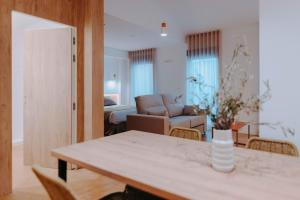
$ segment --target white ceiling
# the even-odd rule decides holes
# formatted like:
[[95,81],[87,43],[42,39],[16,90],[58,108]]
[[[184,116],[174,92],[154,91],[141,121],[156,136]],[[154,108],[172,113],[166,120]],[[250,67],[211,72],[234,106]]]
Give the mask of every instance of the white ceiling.
[[[184,40],[184,36],[189,33],[199,32],[251,23],[258,22],[259,18],[259,0],[105,0],[105,46],[126,50],[131,50],[143,48],[158,47],[177,43]],[[168,37],[164,38],[160,37],[160,23],[165,20],[168,24]]]

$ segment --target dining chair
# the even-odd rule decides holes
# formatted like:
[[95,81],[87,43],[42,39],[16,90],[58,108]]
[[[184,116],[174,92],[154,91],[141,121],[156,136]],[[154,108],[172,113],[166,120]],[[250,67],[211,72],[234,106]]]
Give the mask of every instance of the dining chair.
[[248,142],[246,146],[246,148],[257,150],[265,151],[275,153],[283,154],[293,156],[299,156],[298,150],[296,146],[294,144],[287,141],[275,140],[267,139],[263,138],[253,137]]
[[202,137],[202,135],[200,131],[196,129],[192,129],[177,127],[173,127],[175,128],[172,128],[169,134],[171,136],[178,137],[182,138],[195,140],[200,141]]
[[[33,171],[40,181],[45,188],[49,195],[51,200],[80,200],[80,199],[77,194],[76,194],[69,188],[65,182],[58,178],[54,178],[48,175],[47,174],[43,168],[39,166],[33,166],[32,169]],[[123,192],[116,192],[111,194],[99,199],[103,200],[123,200]]]

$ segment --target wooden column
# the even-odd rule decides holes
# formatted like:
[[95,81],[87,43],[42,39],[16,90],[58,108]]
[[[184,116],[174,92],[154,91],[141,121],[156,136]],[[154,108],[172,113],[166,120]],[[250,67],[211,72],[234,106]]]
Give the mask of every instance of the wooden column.
[[[101,137],[104,131],[103,118],[103,25],[103,0],[53,0],[49,1],[41,0],[0,0],[0,196],[10,193],[12,189],[12,96],[12,84],[11,80],[12,74],[11,57],[11,13],[13,10],[55,21],[76,27],[78,42],[77,46],[78,82],[78,96],[77,117],[78,121],[77,125],[78,141],[83,141],[85,133],[84,130],[84,121],[92,120],[91,137]],[[84,106],[85,92],[84,72],[85,68],[90,68],[92,73],[91,86],[86,88],[91,90],[90,101],[91,119],[84,118]],[[89,41],[88,46],[84,41]],[[85,31],[90,29],[90,33]],[[83,61],[88,59],[88,63]]]
[[11,56],[11,10],[13,5],[12,1],[8,0],[4,1],[0,0],[0,196],[10,193],[12,190],[12,79]]
[[85,18],[83,17],[85,14],[85,2],[83,1],[78,1],[75,11],[73,14],[74,16],[74,24],[76,24],[77,32],[77,141],[80,142],[84,141],[84,89],[84,58],[85,60],[84,51],[84,30]]
[[85,74],[85,138],[87,140],[94,138],[104,137],[104,131],[102,131],[104,126],[104,122],[103,109],[104,105],[103,98],[103,66],[104,51],[103,47],[104,41],[104,37],[103,28],[104,24],[103,17],[100,13],[103,13],[103,2],[99,0],[86,0],[85,31]]

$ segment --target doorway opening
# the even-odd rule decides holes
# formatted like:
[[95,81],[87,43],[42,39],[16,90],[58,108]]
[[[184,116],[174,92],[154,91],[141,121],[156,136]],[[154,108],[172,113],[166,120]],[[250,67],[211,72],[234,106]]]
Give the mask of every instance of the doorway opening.
[[77,77],[77,65],[76,60],[77,50],[76,28],[52,21],[14,11],[12,13],[12,113],[13,151],[13,189],[27,185],[31,179],[35,185],[35,180],[32,175],[31,170],[31,164],[38,164],[45,167],[56,168],[56,159],[52,159],[50,153],[50,149],[71,144],[77,141]]

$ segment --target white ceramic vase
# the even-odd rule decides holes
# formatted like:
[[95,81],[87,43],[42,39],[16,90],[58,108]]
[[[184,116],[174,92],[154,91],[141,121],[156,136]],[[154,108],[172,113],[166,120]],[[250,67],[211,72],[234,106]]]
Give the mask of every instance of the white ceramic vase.
[[231,172],[234,168],[234,162],[235,164],[234,157],[234,149],[233,145],[234,143],[232,137],[232,131],[230,130],[218,130],[214,129],[214,136],[212,142],[212,165],[213,169],[214,169],[221,172]]

